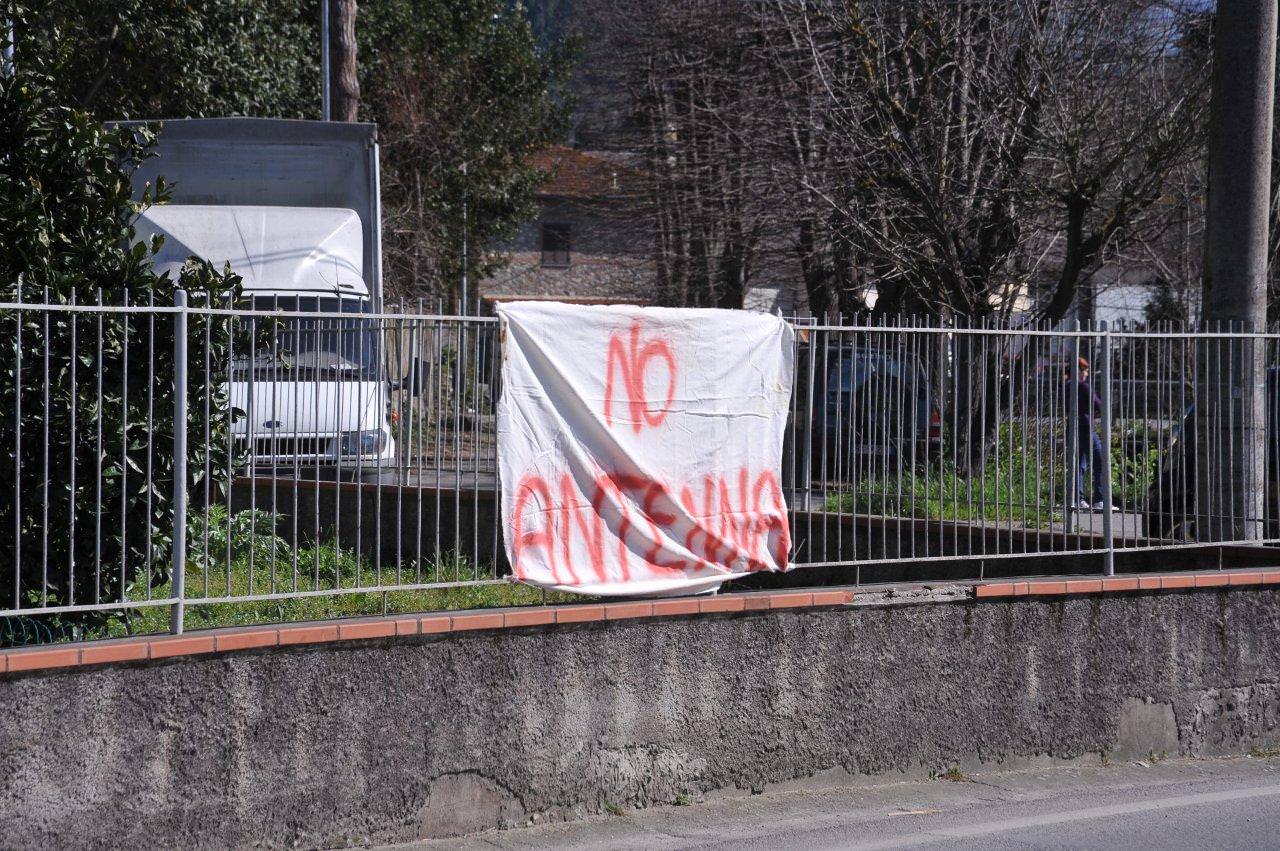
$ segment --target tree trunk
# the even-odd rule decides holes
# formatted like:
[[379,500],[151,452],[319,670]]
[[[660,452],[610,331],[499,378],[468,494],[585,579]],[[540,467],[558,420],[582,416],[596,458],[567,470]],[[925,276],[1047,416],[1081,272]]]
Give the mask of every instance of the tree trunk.
[[352,122],[357,120],[360,93],[357,72],[357,46],[355,28],[357,9],[357,0],[331,0],[331,71],[332,115],[333,121]]
[[[1002,357],[1007,348],[1002,337],[989,335],[967,334],[962,331],[955,338],[953,353],[954,386],[953,411],[949,412],[954,417],[952,439],[955,443],[952,452],[959,474],[980,477],[985,466],[989,449],[996,439],[1004,408],[1002,396],[1006,393],[1007,381],[1001,378]],[[960,325],[961,329],[983,327],[983,323],[971,321]]]
[[828,286],[828,276],[816,244],[815,227],[811,219],[805,217],[799,221],[797,231],[797,253],[802,276],[805,284],[808,303],[811,313],[816,316],[825,316],[833,303]]

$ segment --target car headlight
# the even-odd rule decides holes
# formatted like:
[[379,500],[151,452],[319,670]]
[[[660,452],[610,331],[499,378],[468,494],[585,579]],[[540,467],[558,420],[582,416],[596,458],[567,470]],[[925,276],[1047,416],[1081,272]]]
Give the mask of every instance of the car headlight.
[[380,454],[386,445],[386,438],[384,432],[379,429],[349,432],[342,432],[340,442],[340,453],[345,456],[374,455]]

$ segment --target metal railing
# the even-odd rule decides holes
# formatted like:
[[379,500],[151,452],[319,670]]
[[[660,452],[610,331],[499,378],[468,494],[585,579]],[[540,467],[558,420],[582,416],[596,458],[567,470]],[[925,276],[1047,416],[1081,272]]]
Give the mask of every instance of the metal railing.
[[[500,354],[496,319],[394,307],[375,313],[352,299],[257,299],[250,309],[178,294],[174,304],[0,304],[0,404],[8,408],[0,433],[7,486],[0,507],[0,619],[77,616],[91,622],[117,612],[169,614],[167,627],[179,633],[195,608],[205,614],[244,604],[275,605],[353,597],[367,608],[443,606],[439,593],[506,585],[508,570],[500,541],[496,431]],[[796,372],[783,469],[795,568],[826,568],[850,583],[909,577],[926,563],[977,578],[994,570],[1046,573],[1046,558],[1077,561],[1077,570],[1112,572],[1118,554],[1280,538],[1277,334],[1223,329],[1194,333],[1168,326],[1071,328],[814,321],[796,319]],[[1258,409],[1265,428],[1251,429]]]

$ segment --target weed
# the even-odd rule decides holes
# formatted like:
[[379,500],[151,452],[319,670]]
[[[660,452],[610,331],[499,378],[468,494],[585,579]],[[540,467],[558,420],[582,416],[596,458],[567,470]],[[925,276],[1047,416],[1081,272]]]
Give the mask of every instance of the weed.
[[614,816],[624,816],[624,810],[618,805],[610,801],[604,801],[604,809],[610,814]]
[[1255,746],[1250,749],[1249,756],[1253,758],[1271,758],[1280,757],[1280,748],[1262,748]]
[[958,765],[953,764],[944,771],[931,770],[929,777],[932,780],[945,780],[953,782],[969,782],[970,778],[959,769]]
[[674,804],[676,806],[690,806],[693,802],[691,797],[685,793],[680,793],[675,797]]

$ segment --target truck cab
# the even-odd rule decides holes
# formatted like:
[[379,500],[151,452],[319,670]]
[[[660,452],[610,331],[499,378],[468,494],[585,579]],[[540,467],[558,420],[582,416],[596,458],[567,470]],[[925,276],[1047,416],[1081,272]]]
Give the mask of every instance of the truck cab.
[[[389,477],[396,451],[391,428],[391,388],[381,323],[371,316],[382,309],[380,174],[376,127],[372,124],[249,118],[163,120],[153,156],[143,161],[132,176],[136,198],[162,178],[172,189],[170,202],[148,208],[135,223],[135,239],[165,238],[155,261],[158,272],[173,271],[194,255],[221,267],[226,263],[243,278],[242,299],[234,308],[247,311],[235,321],[264,325],[249,351],[239,351],[225,370],[231,405],[246,414],[233,425],[251,469],[308,477],[379,480]],[[117,122],[122,128],[154,122]]]
[[241,205],[166,205],[148,208],[134,225],[138,241],[164,237],[155,259],[156,272],[177,271],[190,255],[206,259],[218,266],[227,265],[242,278],[242,299],[235,307],[273,315],[245,315],[245,324],[260,326],[249,351],[239,352],[227,369],[230,404],[245,414],[232,425],[236,437],[254,472],[378,481],[389,476],[396,450],[388,417],[391,401],[378,322],[365,317],[374,312],[370,289],[363,279],[362,224],[355,210]]

